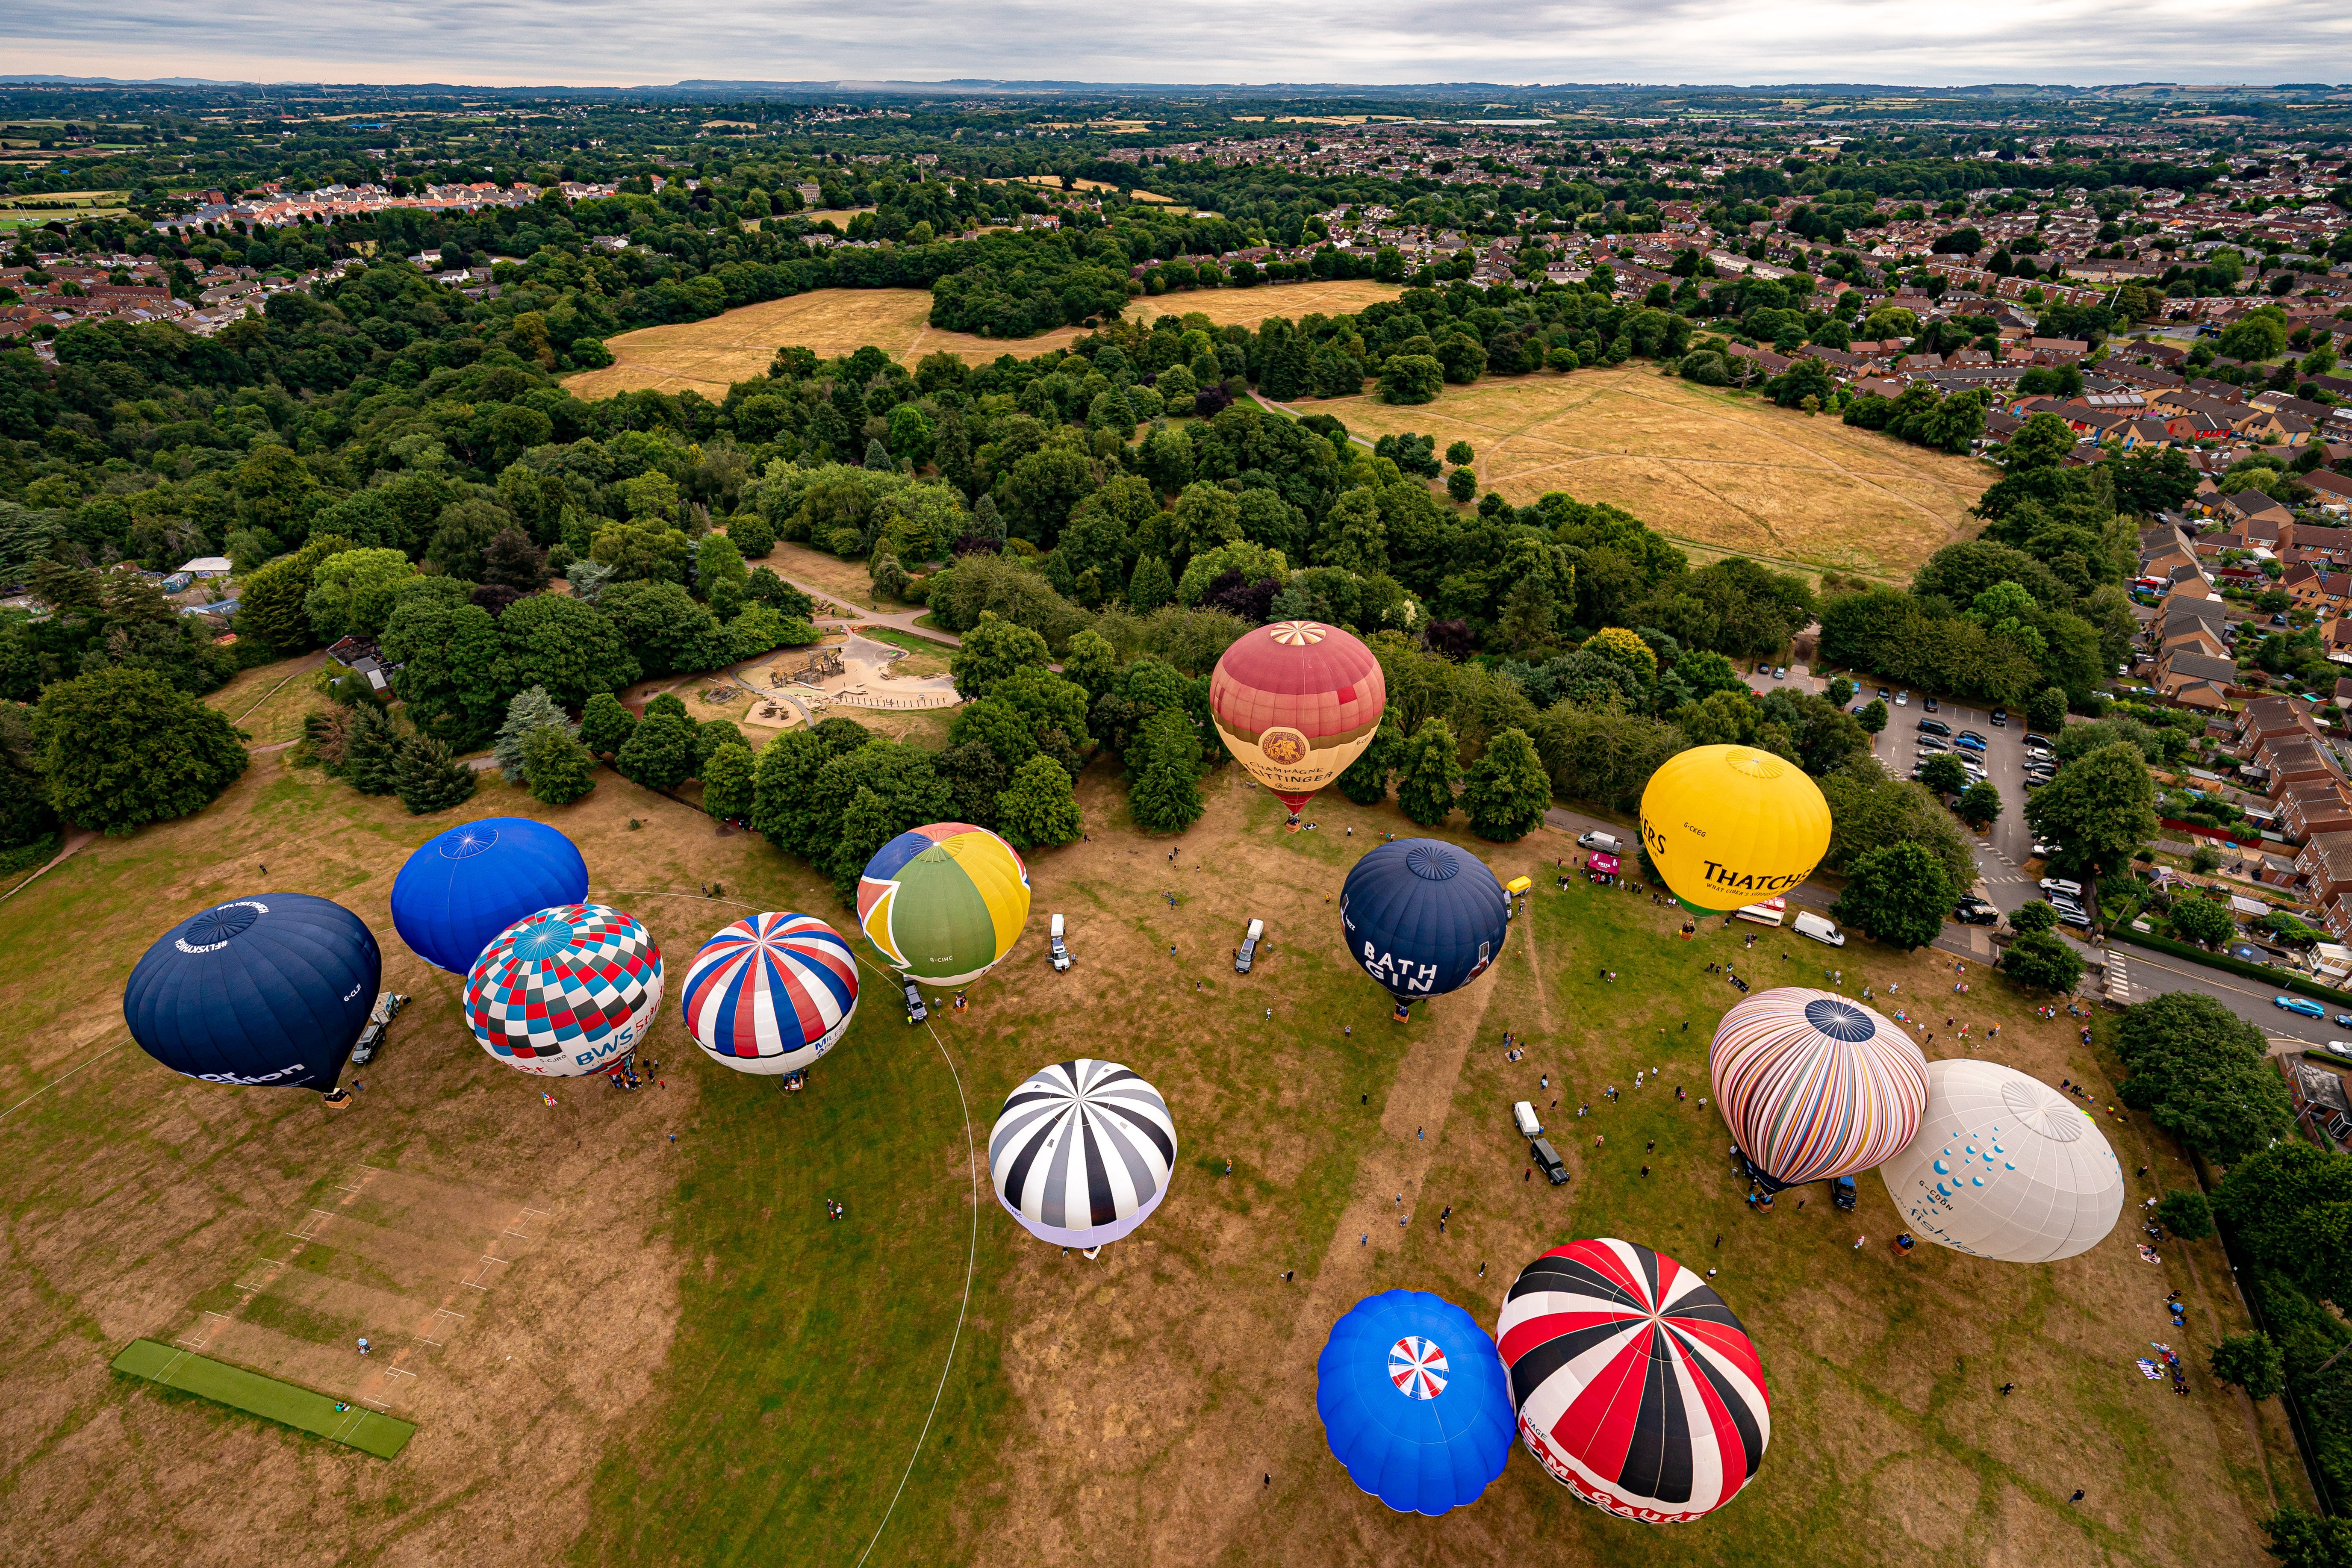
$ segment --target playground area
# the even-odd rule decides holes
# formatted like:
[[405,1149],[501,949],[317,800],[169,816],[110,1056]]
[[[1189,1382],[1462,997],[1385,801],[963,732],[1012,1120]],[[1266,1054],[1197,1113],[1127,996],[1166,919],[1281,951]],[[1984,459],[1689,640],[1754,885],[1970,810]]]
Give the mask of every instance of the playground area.
[[742,723],[773,731],[821,721],[831,708],[878,710],[935,710],[957,706],[961,701],[950,675],[904,675],[897,667],[911,656],[904,649],[850,632],[811,648],[787,651],[768,663],[735,671],[731,683],[749,689],[753,700]]

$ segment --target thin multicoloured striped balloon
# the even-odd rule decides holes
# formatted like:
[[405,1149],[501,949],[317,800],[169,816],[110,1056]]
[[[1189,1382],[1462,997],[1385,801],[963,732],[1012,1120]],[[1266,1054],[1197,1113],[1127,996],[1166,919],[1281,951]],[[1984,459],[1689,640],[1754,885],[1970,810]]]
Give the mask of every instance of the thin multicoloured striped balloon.
[[825,1054],[846,1034],[857,1002],[857,979],[854,957],[846,941],[818,918],[800,913],[764,912],[736,921],[709,939],[691,963],[683,986],[682,1009],[688,1030],[709,1054],[727,1067],[753,1075],[772,1076],[801,1070]]
[[1872,1009],[1843,995],[1796,986],[1758,993],[1731,1008],[1722,1018],[1710,1047],[1710,1071],[1717,1102],[1740,1149],[1756,1167],[1783,1187],[1847,1174],[1875,1166],[1906,1147],[1916,1134],[1927,1099],[1927,1073],[1924,1055],[1901,1028]]

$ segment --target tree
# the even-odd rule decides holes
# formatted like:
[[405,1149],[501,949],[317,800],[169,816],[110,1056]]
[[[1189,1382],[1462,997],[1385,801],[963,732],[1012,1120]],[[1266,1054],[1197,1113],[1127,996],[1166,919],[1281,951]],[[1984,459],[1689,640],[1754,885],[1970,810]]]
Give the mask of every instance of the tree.
[[1175,599],[1175,585],[1164,559],[1157,554],[1144,556],[1137,564],[1129,582],[1128,595],[1130,607],[1139,614],[1146,614]]
[[2211,1352],[2210,1364],[2214,1375],[2222,1382],[2242,1387],[2249,1397],[2257,1401],[2275,1396],[2286,1387],[2284,1357],[2277,1344],[2264,1332],[2258,1331],[2225,1336]]
[[1070,843],[1081,835],[1082,820],[1068,773],[1049,756],[1034,755],[1013,771],[1008,787],[996,797],[997,828],[1018,850]]
[[639,721],[610,691],[600,691],[590,698],[584,707],[577,738],[592,754],[609,756],[617,752],[634,731]]
[[2159,825],[2154,806],[2154,784],[2141,750],[2127,742],[2116,742],[2064,764],[2050,784],[2027,800],[2025,816],[2039,837],[2064,844],[2070,855],[2096,872],[2117,868],[2157,835]]
[[2157,1206],[2157,1215],[2164,1226],[2175,1235],[2189,1240],[2201,1239],[2213,1234],[2214,1228],[2210,1203],[2202,1192],[2193,1189],[2168,1192]]
[[313,571],[312,586],[304,600],[304,610],[317,640],[331,644],[352,634],[373,638],[381,635],[393,608],[394,589],[415,573],[405,552],[395,549],[348,550],[321,560]]
[[595,609],[609,619],[646,676],[709,669],[727,662],[731,647],[709,612],[677,583],[643,580],[614,584],[602,594]]
[[984,697],[1021,668],[1046,668],[1050,653],[1045,637],[1029,627],[1000,618],[993,611],[982,611],[977,623],[962,635],[961,645],[950,658],[951,674],[959,695],[968,700]]
[[522,754],[523,769],[531,795],[542,803],[558,805],[569,805],[595,788],[595,759],[565,726],[544,725],[530,731],[524,743]]
[[[1379,384],[1381,400],[1391,405],[1418,405],[1432,402],[1439,395],[1445,380],[1445,367],[1435,356],[1428,354],[1391,354],[1383,366]],[[1358,389],[1351,387],[1324,395],[1339,395]]]
[[596,607],[562,595],[536,595],[513,605],[495,624],[504,656],[500,673],[508,691],[538,683],[568,708],[584,704],[593,693],[622,690],[640,678],[640,667],[611,619]]
[[50,806],[67,821],[118,837],[147,823],[173,819],[200,810],[243,773],[248,762],[239,733],[222,714],[173,686],[155,670],[120,665],[50,684],[43,690],[32,721],[32,736]]
[[534,686],[516,695],[509,704],[507,716],[494,742],[493,752],[507,783],[521,784],[530,782],[524,763],[524,748],[530,734],[540,728],[550,726],[562,727],[568,734],[577,734],[562,708],[540,687]]
[[678,529],[632,522],[610,524],[593,534],[590,543],[590,559],[611,571],[614,581],[663,581],[684,584],[692,571],[693,542]]
[[2002,809],[2002,803],[1997,788],[1989,782],[1977,782],[1964,790],[1955,804],[1955,813],[1971,826],[1982,830],[1997,819]]
[[2209,947],[2214,947],[2227,942],[2235,931],[2235,923],[2227,906],[2217,900],[2201,896],[2184,894],[2176,899],[2168,917],[2169,927],[2179,936]]
[[1369,745],[1335,780],[1335,785],[1347,799],[1360,805],[1374,805],[1386,798],[1391,776],[1402,760],[1405,738],[1393,710],[1384,713]]
[[2072,947],[2053,931],[2044,931],[2019,936],[2000,960],[2000,968],[2019,984],[2057,994],[2071,992],[2080,978],[2084,963]]
[[1204,808],[1199,786],[1202,749],[1198,732],[1186,710],[1172,706],[1155,714],[1144,722],[1129,762],[1134,779],[1129,796],[1130,816],[1140,830],[1156,833],[1181,832],[1199,817]]
[[1874,700],[1854,718],[1864,731],[1874,737],[1885,729],[1890,718],[1887,704],[1882,700]]
[[402,739],[383,708],[369,698],[353,706],[342,742],[341,776],[356,792],[375,796],[393,794],[397,786],[397,768],[402,750]]
[[1532,741],[1524,731],[1510,727],[1492,736],[1480,758],[1468,768],[1460,801],[1474,831],[1482,837],[1499,842],[1515,842],[1541,825],[1552,801],[1549,777]]
[[315,645],[315,635],[307,609],[307,600],[314,585],[316,569],[323,560],[356,548],[352,541],[333,534],[315,538],[297,552],[268,563],[241,581],[237,621],[240,636],[256,637],[283,657],[302,651]]
[[2027,724],[2031,731],[2054,734],[2064,726],[2069,706],[2067,695],[2063,687],[2052,686],[2043,689],[2030,700],[2027,710]]
[[730,519],[726,527],[726,536],[735,544],[740,559],[747,562],[765,559],[774,548],[775,535],[766,520],[755,511],[742,511]]
[[1086,693],[1088,709],[1117,684],[1119,662],[1116,648],[1099,633],[1090,628],[1070,637],[1063,660],[1063,677],[1079,686]]
[[754,805],[757,765],[755,755],[747,744],[730,741],[719,746],[700,766],[704,809],[713,816],[730,822],[748,819]]
[[2211,1201],[2214,1211],[2255,1263],[2275,1270],[2306,1292],[2341,1305],[2352,1297],[2352,1156],[2323,1152],[2295,1137],[2284,1136],[2279,1142],[2259,1149],[2233,1163]]
[[1878,941],[1906,951],[1930,943],[1941,932],[1943,922],[1954,906],[1956,895],[1940,860],[1925,847],[1908,843],[1891,845],[1867,852],[1855,861],[1848,886],[1831,911],[1840,921],[1856,926]]
[[2283,1568],[2352,1568],[2352,1519],[2313,1516],[2289,1507],[2263,1520],[2263,1528],[2269,1538],[2266,1551],[2280,1561]]
[[747,596],[749,572],[736,545],[728,535],[713,533],[700,539],[695,559],[695,592],[710,605],[713,614],[722,620],[730,618],[740,611]]
[[395,769],[395,787],[398,797],[412,815],[425,815],[449,809],[471,797],[477,785],[474,770],[454,761],[448,744],[422,733],[410,735],[402,742]]
[[1459,504],[1468,504],[1475,499],[1477,492],[1477,479],[1475,472],[1467,468],[1456,468],[1449,474],[1445,481],[1445,489],[1449,499]]
[[636,784],[654,789],[672,789],[694,775],[694,726],[691,721],[674,713],[649,711],[614,757],[614,769]]
[[523,683],[510,683],[498,624],[485,609],[467,604],[453,605],[437,594],[401,594],[380,642],[386,661],[400,666],[393,683],[415,727],[467,751],[488,740],[502,719],[509,696]]
[[509,587],[524,595],[544,589],[550,578],[546,552],[533,544],[529,535],[510,525],[497,531],[482,548],[479,581],[484,584]]
[[1444,720],[1433,718],[1424,721],[1406,742],[1397,790],[1399,806],[1410,819],[1423,826],[1435,826],[1444,822],[1455,805],[1455,790],[1463,777],[1456,738]]
[[1940,795],[1958,795],[1969,787],[1968,774],[1958,757],[1946,753],[1930,756],[1921,764],[1918,783]]
[[2126,1008],[2118,1035],[2118,1051],[2130,1074],[2119,1089],[2123,1103],[2148,1113],[2157,1125],[2199,1152],[2220,1162],[2233,1163],[2293,1132],[2294,1118],[2287,1089],[2267,1058],[2264,1036],[2218,1001],[2200,994],[2174,991]]
[[2020,935],[2051,931],[2060,921],[2056,908],[2045,900],[2035,900],[2022,906],[2009,917],[2012,930]]
[[1450,465],[1456,467],[1467,467],[1475,463],[1475,451],[1470,441],[1457,439],[1450,443],[1444,453],[1444,460]]

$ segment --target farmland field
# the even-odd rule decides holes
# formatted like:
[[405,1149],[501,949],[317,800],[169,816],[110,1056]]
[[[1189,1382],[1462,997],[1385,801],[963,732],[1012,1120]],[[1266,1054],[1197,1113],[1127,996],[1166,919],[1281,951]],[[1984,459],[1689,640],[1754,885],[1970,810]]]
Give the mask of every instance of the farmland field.
[[[936,330],[927,324],[932,296],[925,289],[825,289],[733,310],[702,321],[647,328],[606,340],[616,363],[568,378],[564,385],[580,397],[593,399],[648,387],[671,395],[690,389],[716,401],[736,382],[763,375],[776,348],[798,344],[827,358],[872,343],[909,365],[925,354],[947,350],[978,364],[1008,353],[1026,358],[1072,345],[1083,331],[1069,326],[1025,339],[1007,340]],[[1147,322],[1162,314],[1204,313],[1215,323],[1256,322],[1267,317],[1351,311],[1402,292],[1396,286],[1352,279],[1339,282],[1268,285],[1250,289],[1209,289],[1130,302],[1129,313]]]
[[[1012,955],[930,1029],[907,1027],[874,968],[855,1026],[799,1096],[711,1065],[682,1034],[675,997],[694,946],[746,909],[805,909],[851,923],[805,867],[612,775],[573,807],[542,808],[496,779],[458,812],[421,819],[268,755],[199,816],[89,846],[15,899],[0,931],[0,1300],[16,1330],[0,1352],[0,1434],[15,1552],[27,1562],[476,1563],[1545,1563],[2260,1564],[2257,1517],[2308,1498],[2276,1405],[2252,1405],[2202,1370],[2212,1343],[2244,1322],[2218,1244],[2168,1242],[2160,1268],[2138,1260],[2127,1223],[2086,1255],[2045,1268],[1997,1266],[1930,1247],[1892,1257],[1893,1207],[1872,1176],[1852,1217],[1793,1193],[1769,1216],[1746,1209],[1706,1096],[1706,1040],[1735,992],[1703,966],[1731,960],[1766,984],[1822,981],[1810,946],[1712,927],[1685,942],[1674,912],[1628,891],[1550,885],[1565,835],[1465,847],[1539,886],[1493,971],[1400,1027],[1333,939],[1340,878],[1402,816],[1322,798],[1312,832],[1283,834],[1279,805],[1225,771],[1208,781],[1208,815],[1178,840],[1137,836],[1108,763],[1080,780],[1090,839],[1032,857],[1034,913]],[[1314,1411],[1314,1361],[1332,1321],[1360,1296],[1395,1285],[1438,1291],[1490,1324],[1515,1270],[1549,1245],[1584,1235],[1628,1236],[1706,1268],[1759,1342],[1774,1397],[1770,1453],[1752,1487],[1702,1524],[1651,1529],[1582,1507],[1520,1452],[1477,1504],[1442,1521],[1395,1514],[1356,1490],[1328,1453]],[[555,822],[583,848],[594,897],[638,913],[664,947],[671,993],[646,1089],[524,1080],[485,1056],[459,1019],[457,977],[426,968],[393,934],[385,900],[404,854],[457,819],[514,813]],[[131,964],[169,922],[225,898],[278,888],[336,898],[383,938],[388,985],[415,996],[351,1106],[177,1079],[125,1042],[119,998]],[[983,1144],[1002,1097],[1035,1067],[1084,1052],[1125,1060],[1166,1092],[1183,1143],[1166,1205],[1092,1263],[1028,1239],[988,1192]],[[142,1336],[344,1398],[359,1394],[418,1428],[397,1459],[377,1460],[108,1374],[109,1360]],[[2001,1029],[1999,1055],[2042,1079],[2111,1083],[2111,1066],[1991,976],[1955,999],[1948,958],[1887,953],[1856,939],[1843,985],[1937,1014],[1931,1056],[1955,1054],[1943,1013]],[[1525,1097],[1553,1122],[1575,1179],[1558,1190],[1527,1182],[1507,1107]],[[2137,1373],[2168,1289],[2186,1291],[2190,1400]],[[2170,1146],[2109,1121],[2123,1165],[2192,1184]],[[1066,913],[1076,967],[1055,975],[1043,960],[1046,912]],[[1247,978],[1227,958],[1252,916],[1273,939]]]
[[1818,571],[1833,570],[1904,581],[1937,549],[1976,530],[1967,511],[1998,474],[1975,459],[1939,453],[1844,425],[1833,415],[1813,416],[1659,374],[1654,366],[1629,363],[1622,368],[1484,380],[1444,391],[1433,405],[1400,407],[1371,397],[1299,401],[1297,413],[1329,412],[1366,437],[1406,430],[1435,435],[1440,451],[1456,438],[1474,445],[1480,486],[1521,505],[1551,489],[1629,510],[1660,532],[1708,548]]

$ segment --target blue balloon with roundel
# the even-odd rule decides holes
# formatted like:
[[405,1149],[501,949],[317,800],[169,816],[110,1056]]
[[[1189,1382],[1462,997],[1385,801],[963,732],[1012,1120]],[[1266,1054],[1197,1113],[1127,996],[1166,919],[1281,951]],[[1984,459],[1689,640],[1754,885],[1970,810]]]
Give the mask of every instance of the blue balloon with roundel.
[[581,902],[537,911],[506,929],[485,948],[467,975],[465,996],[467,1019],[484,1050],[518,1070],[542,1077],[576,1077],[610,1068],[643,1042],[657,1019],[665,984],[661,955],[648,931],[632,916],[605,906]]
[[1361,1300],[1337,1322],[1317,1363],[1317,1404],[1330,1449],[1358,1486],[1395,1510],[1437,1516],[1475,1500],[1505,1468],[1516,1428],[1508,1382],[1492,1339],[1467,1312],[1431,1292],[1392,1289]]
[[857,1005],[858,986],[856,961],[847,941],[817,917],[795,912],[762,912],[734,922],[712,936],[694,956],[682,986],[682,1014],[689,1033],[710,1057],[733,1070],[763,1077],[800,1072],[830,1051],[846,1033]]
[[429,839],[410,855],[396,876],[389,901],[394,928],[410,949],[439,969],[461,975],[467,973],[487,944],[513,922],[535,911],[584,900],[590,879],[581,851],[562,832],[543,824],[520,817],[493,817],[460,824]]

